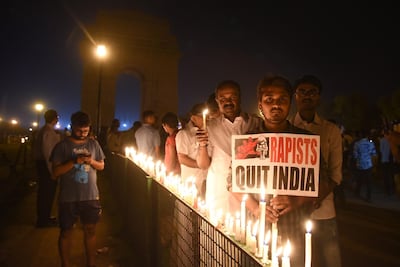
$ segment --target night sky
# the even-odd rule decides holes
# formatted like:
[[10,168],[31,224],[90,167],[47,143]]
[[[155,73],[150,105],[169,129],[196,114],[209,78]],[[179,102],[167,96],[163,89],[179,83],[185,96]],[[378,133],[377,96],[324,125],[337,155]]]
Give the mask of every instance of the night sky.
[[[362,92],[371,100],[400,88],[400,36],[399,32],[400,20],[395,7],[383,1],[373,6],[366,3],[359,5],[343,2],[307,4],[289,4],[282,1],[247,1],[238,6],[224,6],[215,1],[208,5],[206,1],[38,1],[11,1],[2,10],[1,74],[0,115],[3,119],[17,118],[22,124],[29,125],[37,118],[32,104],[41,100],[49,108],[54,108],[59,111],[62,125],[68,123],[70,114],[80,108],[80,98],[82,67],[78,46],[84,35],[74,20],[64,7],[65,4],[84,26],[94,22],[97,9],[118,8],[135,8],[166,19],[171,23],[171,32],[177,37],[182,56],[179,63],[179,115],[186,113],[194,103],[204,101],[220,80],[233,79],[240,83],[243,93],[243,109],[253,113],[256,101],[255,88],[258,81],[267,73],[282,74],[292,81],[305,74],[315,74],[322,80],[324,87],[322,95],[324,101],[329,101],[335,96],[357,91]],[[131,104],[121,102],[126,96],[117,99],[116,117],[129,124],[139,118],[138,110]],[[117,90],[128,91],[121,79]],[[130,81],[130,86],[138,87],[137,82]]]

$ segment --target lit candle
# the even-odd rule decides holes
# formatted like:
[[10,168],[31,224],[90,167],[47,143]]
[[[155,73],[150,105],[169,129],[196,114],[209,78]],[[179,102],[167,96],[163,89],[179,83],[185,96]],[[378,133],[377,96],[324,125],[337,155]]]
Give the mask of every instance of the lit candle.
[[255,224],[254,223],[251,237],[250,247],[249,245],[251,253],[255,254],[257,250],[257,243],[256,238],[258,231],[259,220],[257,220]]
[[236,215],[235,231],[235,239],[238,241],[240,241],[240,232],[241,234],[240,227],[240,212],[237,212]]
[[268,256],[269,248],[269,244],[270,240],[271,232],[269,229],[268,232],[266,234],[264,242],[263,255],[262,262],[264,263],[268,263],[269,261]]
[[246,233],[245,234],[246,228],[245,230],[246,224],[246,206],[247,194],[245,194],[241,202],[241,213],[240,211],[241,216],[240,233],[240,239],[242,243],[245,243]]
[[230,233],[229,225],[230,221],[230,214],[228,211],[225,216],[225,224],[224,222],[225,230],[226,234],[229,235]]
[[288,240],[283,252],[282,261],[282,267],[290,267],[290,256],[291,248],[290,241]]
[[245,242],[246,245],[249,246],[251,242],[251,232],[252,222],[250,219],[247,223],[246,231]]
[[[271,258],[274,258],[276,256],[277,250],[278,233],[277,224],[276,222],[275,222],[271,224]],[[275,194],[272,196],[274,197],[277,195]]]
[[265,199],[264,188],[262,188],[259,205],[260,212],[260,216],[259,221],[260,222],[259,227],[258,244],[258,248],[256,256],[257,257],[261,258],[263,255],[264,236],[265,234],[265,225],[266,207],[266,203]]
[[230,216],[229,221],[229,232],[231,236],[234,236],[234,217],[232,216]]
[[306,227],[305,242],[305,267],[311,267],[311,255],[312,257],[311,248],[311,234],[312,224],[310,220],[309,219],[306,223]]
[[204,109],[202,113],[203,117],[203,128],[205,131],[206,127],[206,122],[208,111],[208,109],[205,109],[205,111]]
[[271,267],[279,267],[279,256],[281,253],[282,248],[280,246],[276,251],[275,257],[274,255],[272,258]]

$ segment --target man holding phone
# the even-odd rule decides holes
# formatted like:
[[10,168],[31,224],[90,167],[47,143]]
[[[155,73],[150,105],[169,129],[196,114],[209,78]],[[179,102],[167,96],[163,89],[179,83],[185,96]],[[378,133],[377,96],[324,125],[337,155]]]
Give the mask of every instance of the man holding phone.
[[79,218],[83,228],[87,262],[86,266],[95,266],[96,252],[96,240],[95,229],[101,214],[101,207],[99,199],[99,191],[97,185],[97,170],[104,170],[104,154],[97,140],[89,137],[90,127],[90,120],[89,115],[81,111],[79,111],[71,115],[71,123],[72,131],[71,135],[57,144],[53,150],[51,156],[52,167],[54,176],[60,180],[59,205],[59,219],[60,231],[58,243],[62,266],[70,266],[69,255],[73,229],[74,224],[77,223]]

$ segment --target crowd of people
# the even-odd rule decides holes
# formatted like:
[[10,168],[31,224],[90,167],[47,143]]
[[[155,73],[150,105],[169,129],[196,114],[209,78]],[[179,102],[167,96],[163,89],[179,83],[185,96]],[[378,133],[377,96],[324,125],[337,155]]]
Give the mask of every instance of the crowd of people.
[[[341,262],[334,196],[344,180],[343,172],[351,173],[354,181],[354,193],[361,197],[362,187],[366,187],[365,201],[371,201],[371,181],[374,175],[382,175],[387,195],[391,197],[396,195],[395,173],[400,163],[400,130],[387,128],[383,129],[379,137],[374,139],[370,132],[362,130],[356,136],[343,131],[334,123],[324,118],[317,112],[323,87],[321,82],[316,76],[306,75],[295,81],[293,85],[284,76],[270,75],[260,79],[256,92],[259,114],[247,114],[241,107],[241,89],[239,84],[232,80],[223,80],[215,87],[215,92],[202,102],[194,104],[183,120],[174,111],[163,114],[159,128],[157,114],[152,110],[143,111],[140,122],[136,121],[128,131],[119,131],[120,121],[114,118],[107,133],[105,145],[100,146],[95,137],[90,137],[90,119],[86,113],[79,111],[71,115],[71,135],[60,139],[53,129],[59,117],[54,109],[45,113],[46,124],[39,132],[35,148],[39,182],[37,206],[37,227],[60,226],[59,248],[63,266],[68,266],[68,250],[71,229],[79,216],[83,226],[88,267],[95,264],[95,226],[100,218],[101,208],[96,181],[96,171],[103,169],[107,153],[123,153],[124,146],[134,146],[137,151],[164,161],[167,171],[181,176],[183,180],[194,177],[199,196],[218,209],[234,212],[238,210],[244,194],[232,192],[232,160],[231,139],[232,135],[264,133],[285,133],[315,135],[320,135],[319,196],[315,197],[278,195],[269,197],[266,212],[266,222],[277,223],[282,235],[287,235],[298,249],[304,247],[303,222],[307,219],[313,220],[313,266],[341,266]],[[248,211],[255,216],[259,216],[259,196],[251,194],[246,204]],[[61,185],[57,220],[50,214],[57,184]],[[304,265],[304,254],[294,254],[290,256],[294,266]],[[289,116],[292,100],[296,106],[296,114]],[[205,109],[209,110],[206,121],[202,116]]]

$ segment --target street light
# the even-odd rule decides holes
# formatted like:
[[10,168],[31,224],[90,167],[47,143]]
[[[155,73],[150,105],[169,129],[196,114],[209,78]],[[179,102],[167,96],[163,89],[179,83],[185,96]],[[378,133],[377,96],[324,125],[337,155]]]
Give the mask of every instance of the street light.
[[97,109],[96,128],[97,126],[96,133],[97,137],[99,136],[101,129],[101,101],[102,81],[103,64],[103,60],[107,55],[107,50],[105,45],[97,45],[96,50],[96,55],[99,60],[99,68],[98,87],[97,105]]
[[37,112],[37,126],[39,129],[40,121],[40,117],[42,110],[43,112],[44,106],[44,105],[40,103],[36,103],[34,107]]

